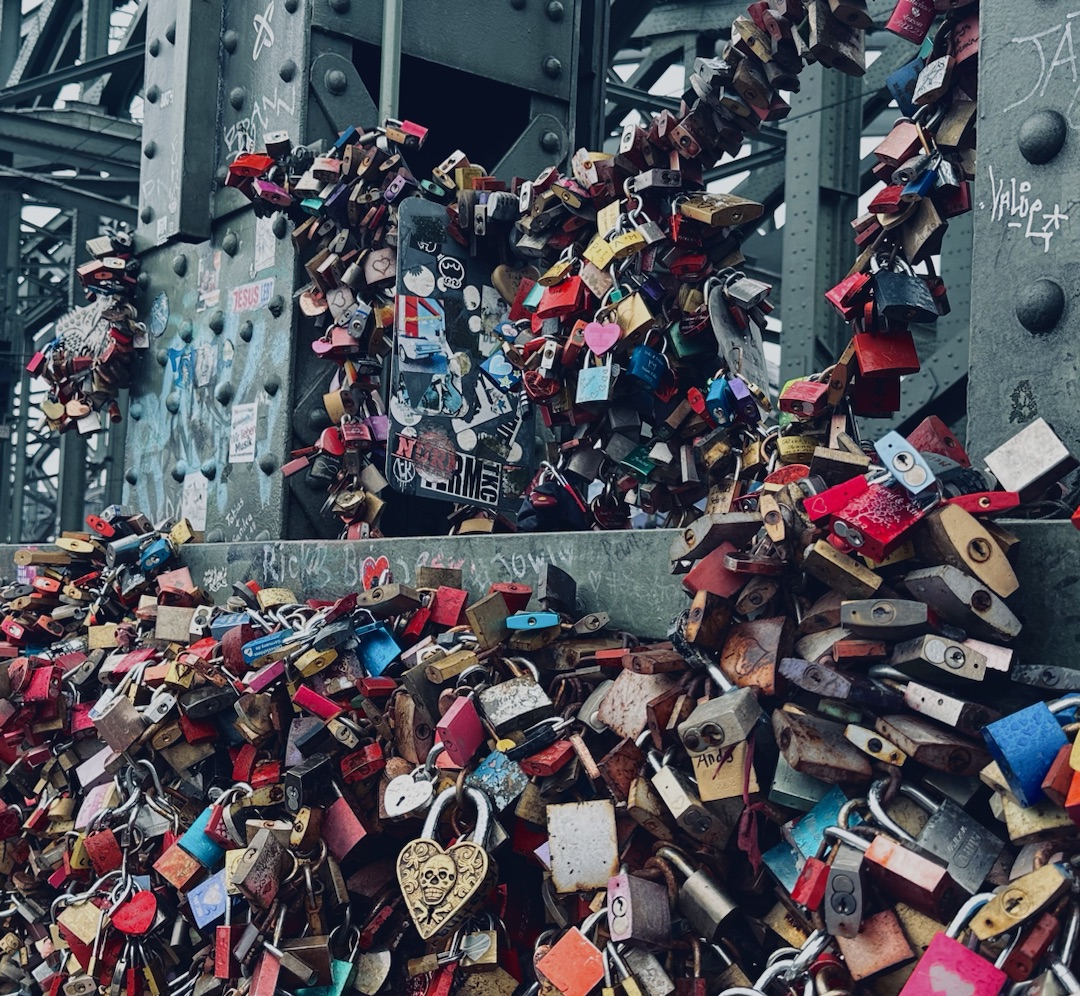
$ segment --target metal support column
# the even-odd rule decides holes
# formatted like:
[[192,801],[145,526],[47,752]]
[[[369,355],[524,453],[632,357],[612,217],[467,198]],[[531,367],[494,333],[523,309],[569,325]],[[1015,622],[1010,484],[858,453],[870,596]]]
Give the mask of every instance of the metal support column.
[[[80,45],[80,62],[84,63],[108,55],[108,45],[110,20],[114,5],[112,0],[83,0]],[[85,94],[86,90],[95,85],[95,81],[91,80],[81,86],[81,93]]]
[[399,104],[402,38],[403,0],[384,0],[383,13],[379,100],[379,124],[389,118],[396,118]]
[[[22,334],[17,311],[17,279],[19,256],[19,221],[22,198],[15,192],[0,190],[0,353],[4,358],[0,363],[12,372],[24,366]],[[6,379],[0,379],[0,412],[4,413],[7,425],[0,439],[0,539],[18,540],[19,536],[14,530],[13,488],[14,466],[20,443],[19,423],[15,421],[15,383]],[[0,7],[0,87],[6,82],[18,57],[21,20],[21,0],[2,0]],[[0,152],[0,164],[11,165],[12,155]]]
[[970,374],[968,384],[968,452],[977,461],[1038,417],[1046,418],[1072,453],[1080,452],[1080,367],[1075,338],[1080,279],[1077,263],[1080,174],[1077,169],[1075,82],[1070,66],[1075,30],[1074,7],[1065,0],[1044,0],[1035,4],[986,3],[981,9],[978,139],[980,154],[973,198],[975,202],[971,318]]
[[823,290],[838,282],[848,270],[854,257],[849,224],[855,214],[859,189],[859,142],[862,125],[862,80],[814,65],[802,74],[801,92],[793,97],[791,120],[787,127],[785,186],[786,214],[784,226],[781,382],[816,371],[833,362],[843,346],[845,331],[840,317],[823,298]]
[[[57,486],[58,526],[57,532],[82,530],[85,511],[85,499],[87,487],[87,461],[88,449],[86,437],[73,428],[65,432],[60,438],[60,467]],[[85,240],[95,232],[95,220],[82,211],[75,210],[72,219],[72,236],[71,273],[69,280],[69,307],[77,305],[76,296],[80,285],[77,275],[77,266],[86,259]]]

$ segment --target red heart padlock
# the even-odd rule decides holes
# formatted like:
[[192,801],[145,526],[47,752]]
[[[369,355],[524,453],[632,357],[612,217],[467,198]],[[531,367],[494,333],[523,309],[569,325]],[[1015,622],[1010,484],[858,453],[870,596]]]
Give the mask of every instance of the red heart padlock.
[[122,933],[129,936],[143,936],[148,932],[157,915],[158,906],[156,896],[150,890],[139,890],[109,913],[109,918],[113,926]]

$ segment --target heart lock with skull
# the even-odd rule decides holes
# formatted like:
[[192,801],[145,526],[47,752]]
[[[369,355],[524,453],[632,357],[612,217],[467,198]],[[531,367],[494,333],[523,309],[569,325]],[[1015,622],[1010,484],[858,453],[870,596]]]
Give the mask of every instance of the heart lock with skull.
[[468,839],[462,838],[446,850],[435,837],[442,812],[456,796],[456,788],[447,788],[437,796],[427,814],[421,837],[405,846],[397,858],[397,878],[410,915],[422,940],[445,936],[481,905],[497,874],[497,867],[485,850],[491,815],[491,805],[486,793],[474,787],[465,787],[465,794],[477,810],[476,827]]

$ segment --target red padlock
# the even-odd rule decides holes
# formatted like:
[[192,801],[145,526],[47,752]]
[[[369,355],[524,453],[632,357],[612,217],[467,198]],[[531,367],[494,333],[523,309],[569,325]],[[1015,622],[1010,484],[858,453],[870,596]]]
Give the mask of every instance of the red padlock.
[[907,531],[927,513],[907,495],[880,484],[873,484],[851,501],[838,512],[832,527],[834,532],[862,554],[876,561],[884,560],[902,541]]
[[923,42],[936,16],[933,0],[899,0],[885,26],[887,30],[917,45]]

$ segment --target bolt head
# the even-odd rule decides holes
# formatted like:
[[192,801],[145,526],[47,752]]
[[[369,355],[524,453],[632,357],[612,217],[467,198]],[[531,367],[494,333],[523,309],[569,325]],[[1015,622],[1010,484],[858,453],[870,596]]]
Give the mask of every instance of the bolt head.
[[1016,316],[1021,325],[1033,334],[1051,331],[1057,326],[1064,312],[1065,306],[1065,296],[1062,287],[1056,282],[1046,278],[1036,280],[1019,290],[1015,310]]
[[561,60],[554,56],[548,56],[543,59],[542,66],[545,75],[552,79],[557,79],[561,76],[562,70],[562,65]]
[[1044,109],[1035,112],[1027,117],[1021,125],[1018,134],[1018,146],[1021,153],[1028,162],[1036,165],[1048,163],[1057,156],[1065,144],[1068,130],[1066,120],[1060,112],[1050,109]]
[[558,134],[552,131],[546,131],[541,135],[540,142],[541,148],[546,152],[553,155],[558,153],[561,149],[562,143]]

